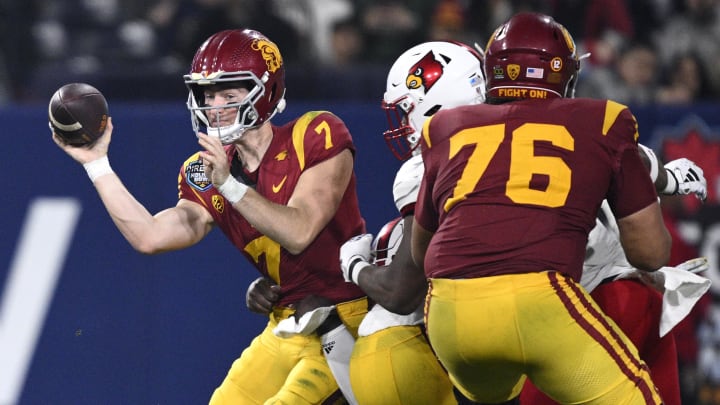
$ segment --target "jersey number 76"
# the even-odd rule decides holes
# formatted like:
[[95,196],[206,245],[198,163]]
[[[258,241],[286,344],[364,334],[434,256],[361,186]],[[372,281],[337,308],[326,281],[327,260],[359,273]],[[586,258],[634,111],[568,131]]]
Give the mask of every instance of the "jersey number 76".
[[[514,202],[521,204],[530,204],[551,207],[560,207],[565,204],[571,185],[571,169],[561,157],[535,155],[535,141],[546,141],[557,147],[570,151],[574,151],[574,139],[565,127],[558,125],[534,123],[526,123],[514,130],[512,134],[509,176],[505,189],[505,195]],[[450,138],[449,160],[453,158],[466,145],[474,145],[474,149],[468,160],[463,172],[454,189],[452,195],[445,203],[443,207],[446,213],[457,203],[465,199],[467,194],[474,190],[505,137],[505,123],[466,129],[459,132]],[[548,184],[544,191],[530,188],[530,183],[534,174],[548,175]]]

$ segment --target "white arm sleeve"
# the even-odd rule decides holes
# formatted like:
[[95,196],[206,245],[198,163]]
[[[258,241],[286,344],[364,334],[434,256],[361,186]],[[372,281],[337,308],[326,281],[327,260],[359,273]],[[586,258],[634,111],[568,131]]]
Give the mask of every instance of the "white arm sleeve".
[[416,202],[424,170],[424,166],[421,155],[416,155],[405,162],[397,172],[393,186],[394,201],[399,212],[409,205]]
[[650,176],[654,184],[657,179],[659,171],[659,163],[657,157],[652,149],[648,148],[648,147],[638,143],[638,147],[644,151],[646,155],[650,162]]

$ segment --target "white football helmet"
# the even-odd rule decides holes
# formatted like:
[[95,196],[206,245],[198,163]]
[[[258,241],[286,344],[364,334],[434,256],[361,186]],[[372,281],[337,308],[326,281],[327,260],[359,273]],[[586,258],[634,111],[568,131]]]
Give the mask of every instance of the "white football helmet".
[[480,52],[464,44],[448,41],[433,41],[420,44],[404,52],[394,63],[389,72],[382,107],[386,112],[390,128],[383,135],[390,149],[398,159],[404,160],[420,152],[417,148],[424,121],[440,109],[482,103],[485,98],[485,81],[482,64],[483,57]]
[[391,263],[398,249],[403,236],[404,228],[403,217],[397,217],[384,225],[375,238],[372,243],[372,250],[374,259],[373,263],[378,266],[386,266]]

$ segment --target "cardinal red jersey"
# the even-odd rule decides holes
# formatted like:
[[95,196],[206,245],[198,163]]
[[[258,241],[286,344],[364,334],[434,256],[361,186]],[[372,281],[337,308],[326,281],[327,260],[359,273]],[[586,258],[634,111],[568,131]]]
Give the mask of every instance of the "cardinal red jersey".
[[601,201],[606,197],[617,219],[622,218],[650,205],[657,200],[655,189],[639,156],[637,144],[637,122],[627,107],[611,101],[586,99],[553,99],[549,100],[527,100],[497,105],[486,104],[442,110],[426,121],[423,130],[422,144],[425,169],[415,213],[417,222],[427,230],[436,232],[427,251],[425,262],[426,276],[434,278],[465,278],[553,270],[564,272],[576,280],[580,279],[588,232],[592,229]]
[[[344,281],[339,265],[339,247],[351,237],[365,232],[365,222],[360,213],[356,189],[356,179],[353,175],[336,213],[311,244],[300,254],[294,255],[254,228],[238,211],[233,208],[213,186],[205,174],[202,162],[197,153],[184,162],[179,175],[179,198],[197,202],[208,210],[216,223],[229,239],[263,275],[271,278],[281,286],[281,298],[277,305],[284,306],[296,302],[309,294],[321,295],[335,302],[342,302],[361,297],[365,295],[356,285]],[[255,183],[254,187],[257,192],[274,203],[286,205],[292,194],[303,171],[335,156],[346,149],[355,150],[349,131],[339,118],[328,112],[310,112],[283,126],[273,126],[273,139],[257,171],[245,177],[253,178],[240,181]],[[229,144],[226,149],[229,160],[234,167],[239,168],[234,146]]]

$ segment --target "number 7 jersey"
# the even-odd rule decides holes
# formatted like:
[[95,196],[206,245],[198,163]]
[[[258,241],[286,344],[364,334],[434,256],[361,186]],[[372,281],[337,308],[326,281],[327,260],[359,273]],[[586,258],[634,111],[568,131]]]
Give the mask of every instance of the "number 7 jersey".
[[[201,204],[212,216],[215,223],[262,275],[270,278],[282,287],[279,306],[287,306],[311,294],[325,297],[336,303],[352,300],[366,295],[356,285],[345,282],[339,266],[339,248],[348,238],[365,232],[365,222],[360,213],[356,188],[356,179],[353,173],[336,213],[309,246],[301,254],[293,255],[277,243],[257,230],[236,210],[227,202],[206,177],[201,159],[197,153],[183,163],[178,179],[179,197]],[[349,131],[339,118],[328,112],[317,111],[308,113],[282,126],[273,126],[273,139],[256,172],[250,174],[256,191],[273,203],[287,205],[304,170],[333,157],[346,149],[355,150]],[[226,151],[231,164],[239,165],[233,145],[228,145]]]
[[440,111],[426,121],[423,128],[422,153],[425,169],[414,217],[424,229],[435,233],[425,257],[426,276],[434,278],[469,278],[495,275],[556,270],[580,280],[588,234],[593,227],[602,200],[607,199],[616,217],[621,218],[648,206],[657,200],[655,189],[639,156],[637,122],[628,107],[606,100],[560,98],[548,100],[526,100],[496,105],[483,104]]

